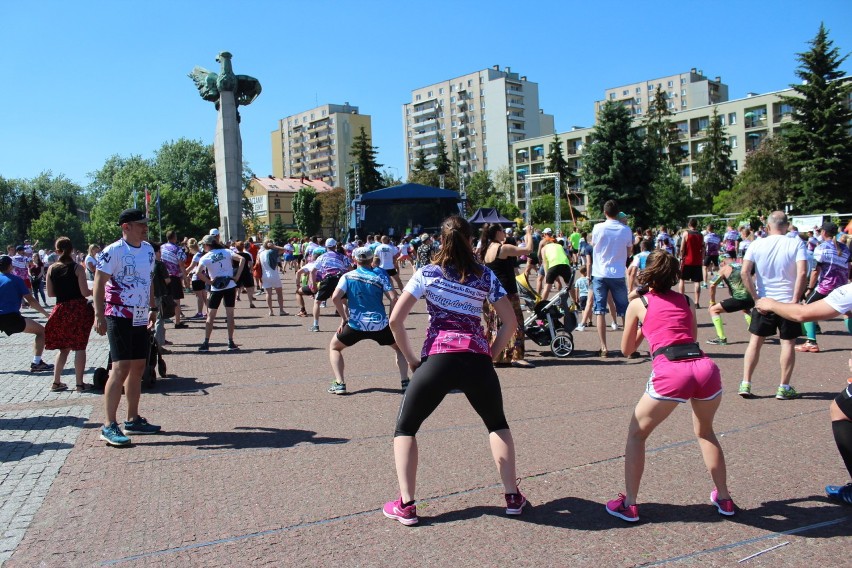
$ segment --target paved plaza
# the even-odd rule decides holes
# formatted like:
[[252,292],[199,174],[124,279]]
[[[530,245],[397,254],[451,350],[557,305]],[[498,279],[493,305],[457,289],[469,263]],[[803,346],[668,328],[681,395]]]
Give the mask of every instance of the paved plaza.
[[[716,423],[727,459],[730,490],[740,510],[734,518],[722,518],[708,501],[712,485],[694,438],[688,406],[679,409],[649,438],[646,471],[639,497],[641,522],[633,526],[607,515],[603,505],[623,490],[623,457],[628,420],[651,369],[648,360],[598,359],[595,328],[575,333],[576,352],[560,361],[527,340],[532,369],[499,369],[506,411],[516,440],[521,487],[533,504],[518,518],[508,518],[484,428],[462,394],[450,394],[421,430],[417,496],[420,526],[406,527],[381,515],[380,505],[398,495],[391,440],[401,394],[392,350],[365,342],[344,351],[349,396],[326,394],[331,375],[326,348],[339,319],[326,309],[318,333],[308,333],[309,318],[267,316],[263,297],[252,311],[244,297],[237,307],[239,352],[227,352],[224,319],[214,332],[209,354],[196,353],[204,324],[192,321],[189,329],[168,331],[174,353],[167,356],[169,376],[142,397],[142,415],[163,426],[162,436],[134,436],[132,448],[111,448],[98,439],[103,413],[101,394],[49,393],[50,373],[29,374],[31,336],[3,337],[0,378],[0,560],[6,566],[606,566],[687,565],[728,566],[754,554],[743,566],[846,566],[852,545],[852,509],[826,500],[824,485],[850,481],[832,439],[827,406],[847,379],[850,338],[839,319],[822,323],[821,354],[798,354],[793,384],[804,396],[798,401],[775,400],[779,374],[777,341],[766,345],[754,381],[755,400],[736,396],[747,335],[741,315],[727,314],[728,347],[705,346],[722,369],[726,392]],[[419,302],[409,322],[413,341],[422,341],[426,326],[425,303]],[[106,338],[92,336],[89,366],[106,363]],[[699,314],[701,342],[714,336],[705,310]],[[615,351],[622,333],[608,330],[609,349]],[[295,314],[295,299],[290,292],[284,307]],[[74,385],[70,364],[64,381]]]

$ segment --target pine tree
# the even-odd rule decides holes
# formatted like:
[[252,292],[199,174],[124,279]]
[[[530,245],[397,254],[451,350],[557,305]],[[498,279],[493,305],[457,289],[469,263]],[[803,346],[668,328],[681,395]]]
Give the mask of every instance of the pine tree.
[[416,159],[414,164],[413,171],[418,172],[424,171],[428,169],[428,163],[426,157],[425,150],[421,148],[416,151]]
[[685,156],[680,147],[677,128],[673,126],[670,118],[673,114],[669,108],[666,94],[658,86],[653,98],[650,102],[643,124],[646,132],[646,142],[656,155],[659,163],[678,164]]
[[731,188],[735,177],[735,171],[730,159],[731,152],[726,131],[718,114],[718,109],[714,108],[706,134],[694,171],[698,178],[692,187],[693,194],[703,200],[707,211],[712,210],[713,200],[720,192]]
[[[359,173],[361,192],[364,193],[382,188],[382,176],[379,169],[382,165],[376,162],[377,148],[371,145],[370,138],[366,135],[365,128],[361,126],[360,133],[353,139],[351,155],[354,160],[354,164],[358,165],[360,169]],[[350,170],[350,179],[354,179],[353,170]]]
[[[564,194],[566,189],[576,182],[576,177],[573,172],[564,156],[561,141],[558,134],[554,134],[554,138],[551,143],[547,159],[546,171],[549,173],[558,173],[560,176],[560,185],[561,193]],[[542,193],[553,194],[555,183],[553,180],[544,180],[542,183]]]
[[819,212],[831,210],[847,211],[852,205],[852,139],[849,129],[852,113],[848,105],[852,82],[841,80],[846,74],[839,68],[849,55],[841,56],[838,48],[834,48],[823,23],[816,36],[810,43],[811,50],[796,55],[800,63],[796,73],[803,83],[791,86],[799,96],[782,97],[782,102],[791,105],[793,121],[785,130],[790,165],[797,174],[790,191],[796,209],[805,212]]
[[436,172],[439,176],[449,174],[451,165],[447,150],[447,146],[444,138],[442,134],[438,133],[437,138],[437,156],[434,161],[434,164]]
[[653,153],[632,125],[631,118],[626,108],[614,101],[607,101],[600,110],[593,134],[593,143],[587,146],[584,153],[582,174],[583,186],[588,194],[589,204],[593,210],[601,211],[606,200],[615,199],[623,210],[631,212],[639,226],[648,226],[652,216],[648,206],[651,201],[651,185],[655,171],[655,161]]

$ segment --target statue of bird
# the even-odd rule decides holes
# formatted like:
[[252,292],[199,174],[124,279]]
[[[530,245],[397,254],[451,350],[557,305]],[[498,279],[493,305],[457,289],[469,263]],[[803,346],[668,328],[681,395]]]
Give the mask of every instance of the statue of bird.
[[188,76],[194,81],[201,97],[205,100],[216,103],[217,110],[221,91],[233,91],[236,105],[248,106],[260,95],[262,88],[260,83],[256,78],[245,75],[233,75],[231,63],[231,54],[227,52],[221,52],[217,58],[217,62],[221,63],[221,73],[219,74],[196,65]]

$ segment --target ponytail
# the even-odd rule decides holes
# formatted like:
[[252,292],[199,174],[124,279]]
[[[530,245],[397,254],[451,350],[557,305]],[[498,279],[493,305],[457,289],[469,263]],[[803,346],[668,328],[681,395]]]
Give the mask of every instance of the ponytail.
[[55,250],[60,253],[58,261],[65,264],[71,263],[75,262],[72,256],[73,250],[73,245],[69,237],[63,236],[57,239],[55,243]]
[[476,258],[471,244],[472,234],[471,227],[467,220],[457,215],[453,215],[443,220],[441,228],[441,247],[432,263],[440,266],[445,270],[451,266],[459,273],[460,282],[464,283],[471,273],[477,276],[481,276],[483,268]]

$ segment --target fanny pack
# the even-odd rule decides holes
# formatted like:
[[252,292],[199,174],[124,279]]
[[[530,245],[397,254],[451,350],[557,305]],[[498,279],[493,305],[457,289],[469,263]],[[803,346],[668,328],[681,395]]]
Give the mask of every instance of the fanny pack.
[[233,277],[225,276],[220,276],[212,279],[212,286],[219,289],[223,289],[228,286]]
[[663,355],[670,361],[676,361],[699,358],[703,355],[698,343],[689,343],[687,344],[680,344],[663,347],[655,351],[651,356],[655,358],[659,355]]

